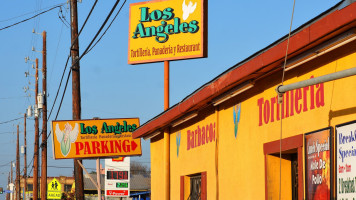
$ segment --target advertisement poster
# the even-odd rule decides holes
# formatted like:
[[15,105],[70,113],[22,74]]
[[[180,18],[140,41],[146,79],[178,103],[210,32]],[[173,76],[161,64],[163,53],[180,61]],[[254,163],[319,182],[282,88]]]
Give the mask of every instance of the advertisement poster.
[[336,187],[336,195],[338,200],[356,200],[356,193],[355,189],[356,181],[356,168],[355,170],[356,164],[356,121],[352,121],[354,122],[350,122],[336,126]]
[[52,129],[53,151],[55,159],[91,158],[127,156],[141,155],[141,139],[132,139],[132,132],[136,130],[139,126],[139,118],[121,118],[119,119],[74,120],[52,121]]
[[121,157],[119,158],[105,159],[105,195],[108,197],[128,197],[130,194],[130,157]]
[[130,15],[128,45],[128,63],[133,64],[153,62],[168,60],[172,60],[207,57],[207,47],[206,43],[207,33],[205,26],[206,20],[206,2],[203,0],[190,1],[182,0],[161,0],[157,1],[151,1],[134,3],[130,4]]
[[319,200],[330,199],[332,196],[332,179],[331,175],[332,169],[331,170],[332,162],[332,149],[331,128],[328,128],[316,131],[305,134],[305,163],[306,198],[308,200]]

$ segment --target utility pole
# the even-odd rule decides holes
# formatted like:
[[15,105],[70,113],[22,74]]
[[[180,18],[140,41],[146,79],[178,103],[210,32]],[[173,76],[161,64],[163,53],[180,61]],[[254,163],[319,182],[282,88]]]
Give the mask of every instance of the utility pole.
[[10,195],[11,200],[13,200],[13,163],[11,160],[11,167],[9,168],[11,168],[10,172],[11,170],[10,175],[10,179],[11,181],[10,186],[10,190],[12,190],[12,194],[11,192]]
[[[8,180],[8,184],[7,187],[8,185],[7,189],[10,190],[10,173],[9,171]],[[6,200],[10,200],[10,193],[6,193]]]
[[[38,174],[39,154],[39,122],[38,120],[39,112],[35,110],[34,112],[35,114],[35,132],[34,151],[34,158],[33,181],[33,200],[38,200]],[[35,108],[37,109],[38,102],[37,98],[38,92],[38,59],[37,57],[35,61],[36,65],[35,84]]]
[[42,200],[47,198],[47,100],[46,81],[47,83],[46,74],[46,31],[43,31],[42,35],[43,39],[43,43],[42,54],[43,58],[42,65],[42,80],[43,100],[42,117],[43,121],[42,128],[42,142],[41,146],[42,148],[41,155],[42,159],[41,166],[41,198]]
[[[73,120],[77,120],[81,119],[81,104],[80,83],[80,76],[79,53],[79,46],[78,29],[77,6],[77,0],[70,0],[71,27],[71,45],[72,67],[72,116]],[[84,200],[84,189],[83,174],[83,170],[78,162],[82,162],[82,160],[74,159],[74,166],[75,186],[76,200]]]
[[20,200],[21,196],[20,179],[20,161],[19,144],[19,125],[17,125],[17,138],[16,155],[16,200]]
[[24,115],[24,177],[23,175],[24,181],[24,199],[27,200],[27,194],[26,196],[27,188],[27,150],[26,133],[26,112]]

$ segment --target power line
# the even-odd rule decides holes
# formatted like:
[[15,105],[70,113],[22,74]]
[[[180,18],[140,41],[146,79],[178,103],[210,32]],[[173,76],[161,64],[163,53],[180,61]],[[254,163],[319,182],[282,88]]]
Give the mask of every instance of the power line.
[[104,32],[100,37],[95,43],[88,51],[86,54],[90,52],[98,43],[106,33],[111,26],[114,21],[118,15],[125,4],[127,0],[124,1],[124,2],[115,16],[109,25]]
[[4,20],[0,20],[0,22],[4,22],[12,20],[23,16],[39,12],[40,11],[44,10],[48,8],[51,8],[55,6],[62,6],[66,4],[64,3],[60,4],[54,5],[53,6],[49,6],[45,8],[41,9],[43,10],[38,10],[25,13],[18,16],[12,17]]
[[87,52],[90,48],[93,43],[104,27],[109,19],[116,8],[118,4],[120,1],[121,0],[117,0],[110,12],[101,26],[97,32],[92,40],[89,44],[86,49],[76,62],[75,64],[72,64],[73,67]]
[[61,5],[57,6],[56,6],[47,10],[37,14],[31,17],[18,22],[8,26],[1,28],[0,31],[1,31],[14,26],[27,21],[36,17],[52,10],[56,8],[61,7]]
[[7,123],[21,119],[23,119],[23,117],[18,117],[20,118],[16,118],[8,121],[0,122],[0,124],[4,124]]

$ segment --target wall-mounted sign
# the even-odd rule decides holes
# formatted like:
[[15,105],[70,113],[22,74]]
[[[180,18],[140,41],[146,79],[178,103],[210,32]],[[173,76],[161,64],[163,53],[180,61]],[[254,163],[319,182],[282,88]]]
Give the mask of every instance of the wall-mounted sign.
[[155,1],[142,2],[130,4],[129,40],[128,53],[128,63],[132,64],[152,62],[193,58],[206,57],[207,53],[206,38],[207,33],[206,28],[206,8],[204,0],[159,0]]
[[332,145],[331,128],[327,128],[305,134],[305,165],[306,197],[307,200],[328,199],[332,196],[332,172],[332,165],[331,161],[332,155]]
[[348,199],[350,200],[355,199],[356,195],[356,121],[352,121],[347,123],[336,126],[336,168],[336,193],[337,199]]
[[132,132],[139,127],[139,118],[129,118],[127,119],[108,119],[92,120],[52,121],[52,130],[53,150],[55,159],[91,158],[106,157],[141,155],[141,139],[132,139]]
[[128,157],[121,157],[124,159],[105,159],[105,175],[106,173],[105,182],[105,192],[106,196],[111,197],[122,197],[129,196],[130,192],[129,188],[130,182],[130,158]]
[[48,185],[47,192],[48,190],[47,195],[47,199],[61,199],[62,195],[61,189],[61,185],[57,179],[53,178],[53,179]]

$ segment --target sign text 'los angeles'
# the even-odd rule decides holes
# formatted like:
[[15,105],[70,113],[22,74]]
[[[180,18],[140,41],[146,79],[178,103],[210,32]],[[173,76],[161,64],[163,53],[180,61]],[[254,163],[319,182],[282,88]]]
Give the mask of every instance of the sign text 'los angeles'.
[[128,119],[111,119],[95,120],[61,121],[52,121],[54,155],[55,159],[89,158],[107,157],[120,156],[141,155],[141,143],[140,139],[132,139],[132,132],[136,130],[139,126],[139,118],[130,118]]
[[128,58],[128,63],[132,64],[182,59],[204,57],[206,56],[206,45],[205,47],[206,33],[204,23],[206,23],[205,14],[205,5],[204,0],[162,0],[160,1],[154,1],[134,3],[130,5],[129,41]]

